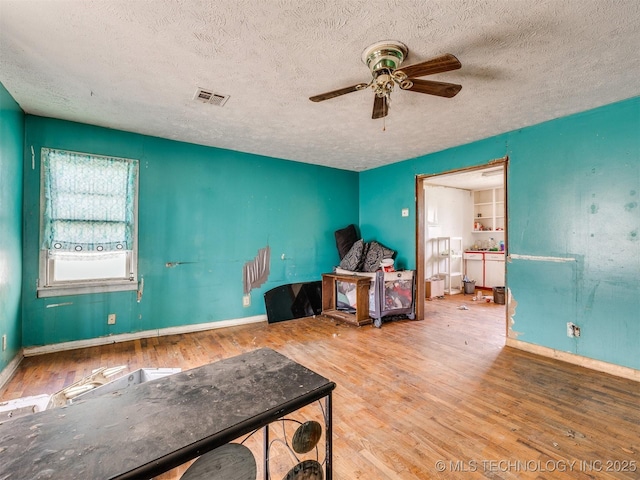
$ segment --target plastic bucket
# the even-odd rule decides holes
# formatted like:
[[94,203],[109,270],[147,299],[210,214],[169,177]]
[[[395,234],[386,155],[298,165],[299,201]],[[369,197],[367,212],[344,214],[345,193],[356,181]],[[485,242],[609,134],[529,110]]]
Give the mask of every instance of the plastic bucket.
[[505,287],[493,287],[493,299],[494,303],[502,305],[505,305]]
[[469,281],[464,281],[464,293],[467,294],[474,294],[475,292],[475,280],[471,280]]

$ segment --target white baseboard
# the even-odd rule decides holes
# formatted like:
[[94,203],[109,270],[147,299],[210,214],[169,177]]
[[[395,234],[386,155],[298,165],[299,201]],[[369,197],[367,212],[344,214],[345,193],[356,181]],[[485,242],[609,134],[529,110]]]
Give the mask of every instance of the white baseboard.
[[23,350],[20,350],[4,369],[0,373],[0,390],[2,390],[6,384],[13,376],[19,365],[24,357]]
[[614,364],[566,352],[510,338],[507,338],[506,343],[507,346],[543,356],[560,360],[572,364],[624,378],[640,382],[640,370],[635,369]]
[[258,315],[256,316],[212,322],[194,324],[150,330],[132,333],[118,334],[88,339],[34,347],[25,347],[23,350],[24,357],[32,356],[75,349],[111,344],[146,338],[150,338],[171,335],[188,333],[242,325],[267,321],[267,315]]

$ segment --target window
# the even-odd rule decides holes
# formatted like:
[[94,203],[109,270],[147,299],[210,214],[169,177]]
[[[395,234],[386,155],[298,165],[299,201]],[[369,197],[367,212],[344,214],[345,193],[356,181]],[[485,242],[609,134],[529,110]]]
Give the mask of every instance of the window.
[[137,160],[94,155],[42,148],[41,186],[41,231],[40,274],[37,297],[129,290],[137,290],[137,206],[138,164]]

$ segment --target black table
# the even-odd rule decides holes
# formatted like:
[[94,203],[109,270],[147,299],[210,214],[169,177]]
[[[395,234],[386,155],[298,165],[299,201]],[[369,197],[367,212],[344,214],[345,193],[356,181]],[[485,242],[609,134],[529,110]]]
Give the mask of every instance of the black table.
[[[171,469],[270,423],[313,402],[324,398],[326,403],[325,420],[326,448],[325,479],[332,480],[331,450],[332,446],[331,395],[336,384],[274,351],[265,348],[183,372],[126,388],[117,392],[0,423],[0,478],[24,480],[28,478],[109,479],[149,478]],[[265,436],[265,453],[269,434],[267,429]]]

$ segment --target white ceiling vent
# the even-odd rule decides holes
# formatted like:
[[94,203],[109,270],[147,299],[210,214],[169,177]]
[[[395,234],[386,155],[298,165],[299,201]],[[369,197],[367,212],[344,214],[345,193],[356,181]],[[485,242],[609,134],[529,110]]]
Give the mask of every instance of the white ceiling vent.
[[198,88],[194,96],[194,100],[196,100],[221,107],[226,103],[229,98],[229,95],[224,95],[216,93],[206,89]]

